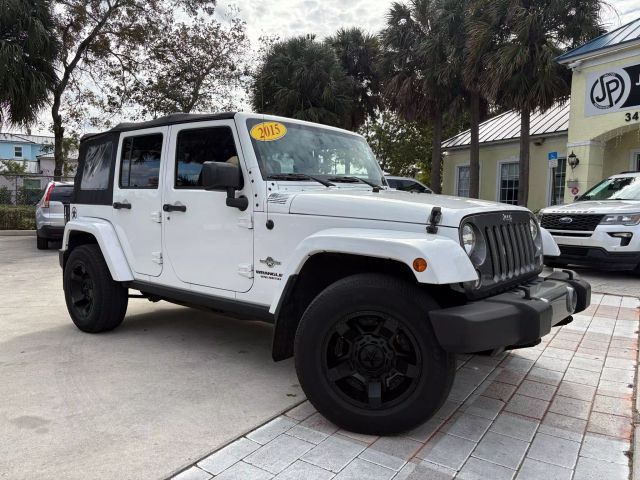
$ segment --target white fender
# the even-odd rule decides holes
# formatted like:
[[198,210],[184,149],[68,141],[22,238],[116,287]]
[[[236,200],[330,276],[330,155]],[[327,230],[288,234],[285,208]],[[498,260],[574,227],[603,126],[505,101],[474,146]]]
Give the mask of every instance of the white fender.
[[544,256],[559,256],[561,252],[554,238],[546,229],[541,227],[540,229],[541,235],[543,252]]
[[[428,284],[447,284],[477,280],[478,276],[469,258],[461,246],[450,238],[422,233],[403,232],[387,230],[348,228],[337,228],[320,231],[304,239],[295,250],[287,262],[287,267],[281,284],[270,307],[270,312],[274,313],[289,277],[299,273],[307,259],[317,253],[330,252],[351,254],[396,260],[408,265],[418,282]],[[427,269],[423,272],[417,272],[412,267],[415,258],[424,258],[427,262]]]
[[131,281],[134,279],[126,259],[114,228],[108,221],[96,218],[91,218],[87,220],[80,218],[67,222],[65,227],[61,251],[66,251],[68,248],[70,233],[73,231],[79,231],[88,233],[94,236],[97,240],[99,246],[113,279],[117,281]]

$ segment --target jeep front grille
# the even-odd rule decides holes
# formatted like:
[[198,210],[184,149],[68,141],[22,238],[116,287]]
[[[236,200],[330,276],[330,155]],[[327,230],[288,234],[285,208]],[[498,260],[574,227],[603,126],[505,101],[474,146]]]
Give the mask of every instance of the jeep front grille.
[[465,288],[466,294],[474,299],[507,290],[536,276],[543,270],[542,250],[534,241],[531,234],[529,222],[533,218],[528,211],[511,211],[508,216],[501,213],[493,213],[473,215],[464,218],[461,224],[470,223],[481,237],[480,241],[484,242],[485,254],[482,259],[472,255],[471,259],[481,278],[480,288],[471,287]]
[[604,215],[594,214],[543,214],[541,220],[541,226],[548,229],[555,230],[586,231],[593,231],[601,221]]
[[535,255],[536,249],[531,236],[527,218],[527,223],[508,224],[485,226],[485,232],[488,254],[491,258],[492,275],[495,282],[499,282],[521,276],[535,271],[538,266]]

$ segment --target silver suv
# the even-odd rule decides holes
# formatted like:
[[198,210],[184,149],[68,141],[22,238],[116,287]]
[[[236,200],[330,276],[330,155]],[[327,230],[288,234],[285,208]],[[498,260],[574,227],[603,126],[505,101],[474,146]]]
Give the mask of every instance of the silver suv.
[[64,211],[64,205],[70,203],[73,191],[73,183],[65,182],[49,182],[42,198],[38,204],[36,210],[37,248],[41,250],[48,249],[50,240],[58,240],[62,239],[65,224]]

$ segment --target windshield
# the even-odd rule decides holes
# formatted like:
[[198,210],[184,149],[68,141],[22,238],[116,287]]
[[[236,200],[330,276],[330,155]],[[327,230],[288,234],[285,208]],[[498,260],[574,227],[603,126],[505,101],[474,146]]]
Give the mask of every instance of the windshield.
[[592,188],[579,198],[580,201],[593,200],[640,200],[640,177],[621,177],[605,179],[601,182]]
[[383,174],[375,158],[366,141],[360,137],[319,127],[286,122],[264,121],[258,118],[247,119],[247,124],[251,137],[252,144],[264,178],[275,176],[284,177],[287,173],[293,179],[304,180],[303,176],[306,175],[326,180],[336,181],[343,177],[358,177],[379,185],[385,185]]

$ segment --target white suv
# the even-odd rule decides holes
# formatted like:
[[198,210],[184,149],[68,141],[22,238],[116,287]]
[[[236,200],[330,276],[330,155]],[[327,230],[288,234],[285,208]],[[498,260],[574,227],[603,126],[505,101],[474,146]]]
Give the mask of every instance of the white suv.
[[640,273],[640,172],[625,172],[605,179],[579,197],[575,203],[545,208],[539,214],[541,225],[550,231],[560,248],[561,256],[545,258],[545,263],[550,266],[561,267],[571,264],[610,270],[634,270]]
[[590,286],[567,270],[542,279],[543,256],[560,253],[550,234],[540,227],[529,209],[490,202],[437,195],[419,195],[389,189],[376,159],[362,136],[335,128],[291,119],[244,113],[210,115],[174,115],[143,123],[118,125],[110,131],[82,138],[73,199],[60,253],[65,297],[70,316],[79,329],[93,333],[114,329],[124,320],[130,290],[138,290],[143,297],[199,307],[274,324],[272,355],[275,361],[294,356],[297,373],[307,397],[322,414],[345,429],[378,434],[407,430],[428,419],[445,401],[455,376],[455,352],[500,351],[534,345],[556,325],[567,322],[590,303]]

